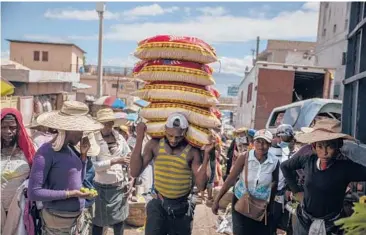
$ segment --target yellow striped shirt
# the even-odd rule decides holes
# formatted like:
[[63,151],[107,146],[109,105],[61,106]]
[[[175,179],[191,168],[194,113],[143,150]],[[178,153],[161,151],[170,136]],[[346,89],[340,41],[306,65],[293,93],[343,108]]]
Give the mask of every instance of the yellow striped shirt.
[[189,144],[180,155],[168,155],[165,150],[165,143],[164,139],[161,139],[159,145],[159,153],[155,160],[154,165],[154,186],[159,193],[163,196],[170,199],[174,199],[182,197],[186,195],[191,191],[192,177],[192,171],[187,162],[187,155],[191,148]]

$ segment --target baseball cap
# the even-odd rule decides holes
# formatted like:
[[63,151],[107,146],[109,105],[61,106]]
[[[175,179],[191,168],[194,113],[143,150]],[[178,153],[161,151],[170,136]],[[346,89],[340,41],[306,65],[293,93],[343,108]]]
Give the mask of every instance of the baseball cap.
[[256,131],[255,135],[254,136],[254,140],[260,139],[264,139],[265,140],[269,143],[271,143],[273,138],[273,136],[271,132],[265,129],[260,130]]
[[171,128],[177,128],[173,125],[176,120],[179,120],[179,128],[183,129],[187,129],[189,126],[189,124],[186,117],[181,113],[174,113],[170,115],[169,116],[166,123],[166,127]]
[[276,131],[276,135],[279,136],[293,137],[294,135],[294,131],[292,126],[288,124],[282,124],[279,126],[278,127]]

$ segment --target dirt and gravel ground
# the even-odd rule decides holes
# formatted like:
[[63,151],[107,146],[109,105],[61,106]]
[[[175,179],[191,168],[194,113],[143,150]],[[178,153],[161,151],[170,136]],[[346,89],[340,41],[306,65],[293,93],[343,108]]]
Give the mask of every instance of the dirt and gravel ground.
[[[217,217],[212,213],[210,208],[203,204],[201,204],[196,206],[196,208],[194,220],[193,231],[192,235],[216,235],[219,234],[215,232],[215,224]],[[127,227],[124,234],[127,235],[144,235],[144,231],[138,231],[138,228]],[[113,230],[109,228],[107,235],[113,235]]]

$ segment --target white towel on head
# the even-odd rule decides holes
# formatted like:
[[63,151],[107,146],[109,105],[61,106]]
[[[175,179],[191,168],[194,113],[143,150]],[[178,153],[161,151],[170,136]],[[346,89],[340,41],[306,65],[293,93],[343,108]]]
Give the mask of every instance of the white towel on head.
[[66,136],[66,131],[62,130],[58,130],[58,132],[57,136],[55,140],[52,144],[52,146],[53,150],[57,152],[60,151],[64,144]]

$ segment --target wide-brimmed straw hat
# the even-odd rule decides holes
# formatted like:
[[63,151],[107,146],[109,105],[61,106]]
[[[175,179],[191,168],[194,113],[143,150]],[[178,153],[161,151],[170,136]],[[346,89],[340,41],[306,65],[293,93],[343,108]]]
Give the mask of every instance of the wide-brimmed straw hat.
[[123,131],[127,133],[129,132],[129,127],[126,125],[120,125],[119,128]]
[[97,112],[96,119],[99,122],[104,123],[112,121],[115,121],[117,119],[115,115],[114,114],[113,110],[109,108],[103,108],[105,109],[101,109]]
[[354,138],[346,134],[341,133],[341,125],[340,121],[333,119],[323,119],[316,122],[316,123],[312,128],[306,127],[301,129],[303,133],[298,134],[295,138],[299,142],[307,144],[315,143],[316,142],[332,140],[337,139],[345,139],[354,140]]
[[75,101],[65,101],[62,106],[61,110],[48,112],[43,113],[38,116],[36,121],[40,125],[51,128],[59,130],[72,131],[94,131],[99,130],[103,128],[102,124],[94,120],[88,116],[89,109],[87,105],[81,102]]
[[31,123],[25,126],[27,128],[32,129],[36,128],[40,126],[37,122],[37,117],[40,115],[38,114],[39,115],[34,115],[34,117],[32,119]]
[[112,121],[114,122],[114,127],[118,127],[127,123],[128,121],[127,119],[123,118],[119,118],[117,114],[119,113],[114,113],[112,109],[110,108],[103,108],[105,109],[101,109],[97,112],[96,119],[97,121],[101,123],[104,123]]
[[244,127],[240,127],[242,128],[235,129],[234,132],[236,134],[244,133],[248,132],[248,128]]
[[[98,156],[100,152],[100,147],[95,138],[95,136],[93,132],[84,132],[84,136],[87,136],[89,140],[90,144],[90,148],[87,153],[87,156],[94,157]],[[80,154],[80,141],[75,147],[75,148]]]

